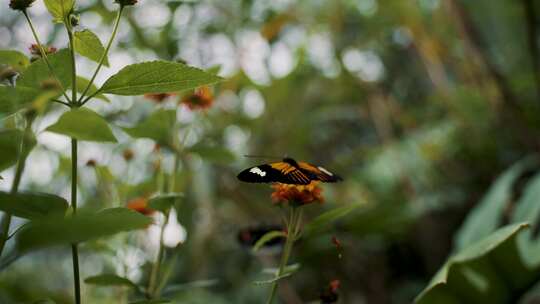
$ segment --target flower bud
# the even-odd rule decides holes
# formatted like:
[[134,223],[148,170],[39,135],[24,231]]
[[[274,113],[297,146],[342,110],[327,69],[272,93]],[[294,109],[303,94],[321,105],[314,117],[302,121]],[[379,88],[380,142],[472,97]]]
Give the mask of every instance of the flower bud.
[[10,1],[9,5],[11,9],[16,10],[24,11],[29,7],[30,7],[35,0],[10,0]]

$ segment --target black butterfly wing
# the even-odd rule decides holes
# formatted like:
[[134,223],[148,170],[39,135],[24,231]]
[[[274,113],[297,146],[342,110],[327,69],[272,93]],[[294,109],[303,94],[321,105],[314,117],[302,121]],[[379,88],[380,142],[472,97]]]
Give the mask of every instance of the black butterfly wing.
[[318,180],[324,182],[337,182],[343,180],[340,176],[328,170],[321,166],[317,166],[306,162],[298,162],[299,169],[307,175],[311,176],[313,180]]
[[302,171],[290,164],[285,162],[275,162],[277,163],[264,164],[246,169],[239,173],[237,177],[241,181],[253,183],[268,183],[277,182],[287,184],[298,184],[302,185],[309,184],[312,179]]

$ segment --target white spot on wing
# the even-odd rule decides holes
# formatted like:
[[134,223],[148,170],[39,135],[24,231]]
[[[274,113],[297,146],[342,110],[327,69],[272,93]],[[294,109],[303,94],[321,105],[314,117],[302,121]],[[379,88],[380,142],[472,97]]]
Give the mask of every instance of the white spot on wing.
[[261,170],[261,169],[257,167],[252,167],[254,168],[251,168],[249,172],[252,173],[260,175],[262,177],[264,177],[266,174],[267,173]]
[[319,165],[318,169],[326,174],[330,176],[333,176],[333,173],[330,172],[324,168],[320,166]]

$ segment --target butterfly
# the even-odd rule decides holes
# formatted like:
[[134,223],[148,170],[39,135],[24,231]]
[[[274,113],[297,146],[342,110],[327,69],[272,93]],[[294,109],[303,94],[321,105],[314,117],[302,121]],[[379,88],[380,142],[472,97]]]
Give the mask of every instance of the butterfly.
[[253,183],[268,183],[277,182],[287,184],[292,184],[305,185],[309,184],[313,181],[330,182],[337,182],[342,180],[342,178],[322,167],[305,162],[298,162],[291,158],[285,158],[280,162],[278,162],[260,165],[246,169],[239,173],[237,177],[241,181]]

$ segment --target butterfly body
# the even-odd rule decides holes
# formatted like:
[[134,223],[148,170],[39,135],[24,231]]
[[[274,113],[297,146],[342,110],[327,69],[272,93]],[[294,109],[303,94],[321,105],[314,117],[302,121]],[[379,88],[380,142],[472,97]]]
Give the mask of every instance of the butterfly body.
[[263,164],[253,167],[244,170],[237,175],[238,179],[245,182],[256,183],[273,183],[275,182],[287,184],[295,184],[304,185],[309,184],[313,181],[330,182],[342,181],[342,178],[326,169],[322,167],[305,162],[298,162],[291,158],[285,158],[280,162],[276,162],[267,164]]

